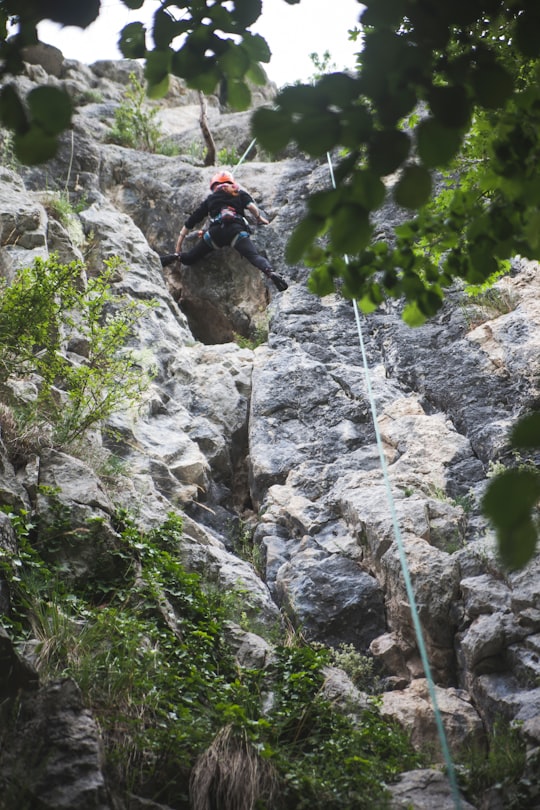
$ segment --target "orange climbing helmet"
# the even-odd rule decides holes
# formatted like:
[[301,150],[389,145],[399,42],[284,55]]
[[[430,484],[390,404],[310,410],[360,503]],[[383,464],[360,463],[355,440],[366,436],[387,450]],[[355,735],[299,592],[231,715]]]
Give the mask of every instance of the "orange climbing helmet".
[[210,182],[210,188],[213,192],[215,186],[228,183],[236,187],[236,184],[234,180],[233,176],[230,172],[226,171],[222,171],[215,174],[212,178]]

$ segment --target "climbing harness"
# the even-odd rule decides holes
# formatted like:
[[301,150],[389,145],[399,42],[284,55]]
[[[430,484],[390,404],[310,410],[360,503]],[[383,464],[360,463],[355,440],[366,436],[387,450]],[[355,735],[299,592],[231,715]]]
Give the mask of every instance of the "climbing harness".
[[[433,708],[437,730],[451,788],[455,810],[461,810],[462,806],[457,780],[455,768],[450,751],[437,699],[436,692],[417,606],[398,519],[379,427],[375,400],[371,384],[368,363],[361,326],[359,309],[356,300],[352,299],[366,384],[378,450],[392,522],[399,557],[420,655]],[[327,152],[327,159],[333,188],[336,188],[335,179],[331,157]],[[344,260],[348,265],[348,256],[344,255]]]
[[237,211],[233,207],[229,206],[224,206],[218,214],[211,219],[211,223],[228,224],[237,221],[241,218]]
[[[214,241],[209,230],[204,232],[202,237],[207,244],[213,249],[219,249],[220,246]],[[250,235],[248,231],[242,230],[235,235],[229,244],[232,247],[236,247],[235,246],[240,240],[249,236]]]
[[215,243],[211,236],[209,231],[208,230],[204,232],[202,237],[207,244],[213,249],[218,249],[219,246]]
[[233,238],[230,244],[232,248],[233,247],[237,244],[237,242],[244,238],[248,237],[251,234],[247,231],[243,230],[243,231],[238,232]]

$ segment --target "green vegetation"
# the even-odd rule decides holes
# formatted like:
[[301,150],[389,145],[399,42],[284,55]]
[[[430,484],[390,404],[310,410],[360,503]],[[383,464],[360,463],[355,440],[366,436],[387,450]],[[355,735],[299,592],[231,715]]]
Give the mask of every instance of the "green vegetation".
[[458,767],[458,773],[460,785],[467,799],[476,806],[481,804],[490,788],[495,788],[498,803],[507,810],[516,810],[528,806],[528,797],[523,794],[524,786],[519,784],[526,764],[525,744],[517,726],[509,726],[507,722],[499,721],[489,736],[487,749],[483,747],[473,747],[467,751]]
[[[65,446],[115,411],[138,403],[148,384],[148,376],[137,367],[133,353],[126,350],[126,343],[146,307],[113,294],[110,288],[111,279],[122,263],[116,259],[107,260],[102,275],[83,281],[84,266],[76,261],[62,266],[53,256],[46,261],[38,258],[31,267],[20,269],[11,284],[0,278],[0,385],[37,376],[33,390],[29,388],[25,398],[8,397],[0,415],[3,426],[7,428],[7,447],[15,456],[31,434],[48,437],[54,446]],[[61,350],[69,344],[70,339],[75,339],[84,357],[77,361]]]
[[[422,764],[403,733],[381,717],[375,705],[363,711],[357,726],[325,700],[321,691],[329,652],[304,645],[279,646],[264,671],[239,668],[226,642],[229,595],[206,587],[200,576],[187,572],[181,563],[182,520],[172,513],[161,527],[142,533],[124,512],[116,517],[117,539],[107,551],[108,566],[99,566],[99,578],[80,577],[64,556],[61,565],[53,560],[50,527],[31,526],[24,514],[10,516],[19,538],[19,552],[1,551],[1,571],[10,588],[13,607],[9,629],[19,639],[38,639],[38,663],[41,677],[73,677],[98,720],[105,739],[107,772],[121,793],[130,790],[180,809],[188,808],[188,779],[197,793],[207,790],[211,750],[221,750],[221,778],[225,779],[228,759],[241,753],[242,777],[235,796],[229,793],[220,810],[241,806],[249,770],[251,787],[260,808],[311,808],[348,810],[385,806],[385,785],[402,771]],[[55,544],[60,546],[70,531],[60,518],[55,525]]]
[[245,337],[237,333],[235,335],[235,341],[240,348],[247,348],[253,350],[267,342],[268,338],[268,325],[266,322],[265,324],[261,324],[255,327],[251,336],[249,337]]
[[238,161],[240,157],[235,146],[234,145],[230,147],[223,147],[217,151],[217,164],[225,166],[234,166]]
[[[503,564],[510,569],[522,568],[534,555],[540,528],[540,470],[533,460],[524,462],[520,455],[520,460],[513,466],[504,470],[490,481],[483,500],[483,510],[497,528],[498,544],[499,551]],[[540,447],[540,413],[533,412],[519,420],[513,427],[510,437],[510,446],[527,457]]]
[[155,119],[158,112],[158,107],[149,110],[145,109],[146,97],[145,85],[137,79],[133,71],[130,75],[130,82],[125,91],[125,99],[115,110],[114,124],[108,136],[110,141],[131,148],[154,153],[159,152],[159,144],[162,137],[161,127]]
[[51,218],[55,219],[64,225],[68,224],[70,219],[75,212],[73,207],[69,199],[69,195],[65,193],[61,193],[57,194],[51,194],[42,202],[47,213]]
[[261,577],[264,570],[263,552],[260,545],[255,543],[253,537],[253,527],[242,520],[238,520],[230,525],[228,533],[235,553],[242,559],[250,563]]
[[65,190],[61,191],[48,193],[43,201],[43,205],[50,218],[55,219],[68,228],[72,222],[74,217],[88,206],[87,198],[83,194],[76,203],[72,203],[69,193]]
[[506,314],[514,310],[517,305],[517,299],[511,292],[494,287],[489,287],[484,290],[476,290],[468,293],[468,298],[462,303],[461,308],[469,329],[473,329],[489,320],[495,319],[501,315]]
[[381,683],[380,678],[376,673],[374,660],[371,656],[363,655],[356,650],[352,644],[341,644],[339,647],[330,651],[330,662],[331,664],[344,670],[358,689],[369,694],[376,694],[381,691]]

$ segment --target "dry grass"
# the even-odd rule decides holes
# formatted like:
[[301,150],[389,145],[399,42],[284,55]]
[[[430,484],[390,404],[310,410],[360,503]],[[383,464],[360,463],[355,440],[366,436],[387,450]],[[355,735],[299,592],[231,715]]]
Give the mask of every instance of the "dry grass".
[[258,802],[262,802],[264,807],[272,808],[277,806],[278,792],[278,776],[273,766],[268,761],[263,759],[248,739],[245,731],[236,729],[229,725],[220,730],[209,747],[198,759],[192,771],[190,782],[190,797],[192,810],[254,810]]
[[22,467],[45,446],[50,446],[51,442],[47,431],[43,426],[35,425],[21,426],[10,407],[4,403],[0,403],[0,436],[8,455],[9,461],[17,468]]

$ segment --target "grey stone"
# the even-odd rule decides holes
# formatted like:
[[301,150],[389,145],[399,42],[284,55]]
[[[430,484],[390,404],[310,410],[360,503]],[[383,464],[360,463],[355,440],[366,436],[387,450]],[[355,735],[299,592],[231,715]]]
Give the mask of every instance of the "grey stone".
[[23,696],[17,717],[4,739],[2,772],[0,778],[3,783],[3,800],[11,795],[11,806],[38,806],[46,810],[71,810],[75,807],[85,810],[113,810],[108,798],[103,771],[102,746],[98,728],[88,709],[84,707],[80,692],[72,681],[64,680],[45,685],[36,693]]
[[[392,796],[390,804],[391,810],[408,810],[412,808],[416,810],[432,810],[436,808],[440,810],[454,810],[456,803],[453,791],[448,778],[439,771],[426,769],[403,773],[397,784],[388,786]],[[459,799],[462,810],[475,810],[473,806],[460,795]]]

